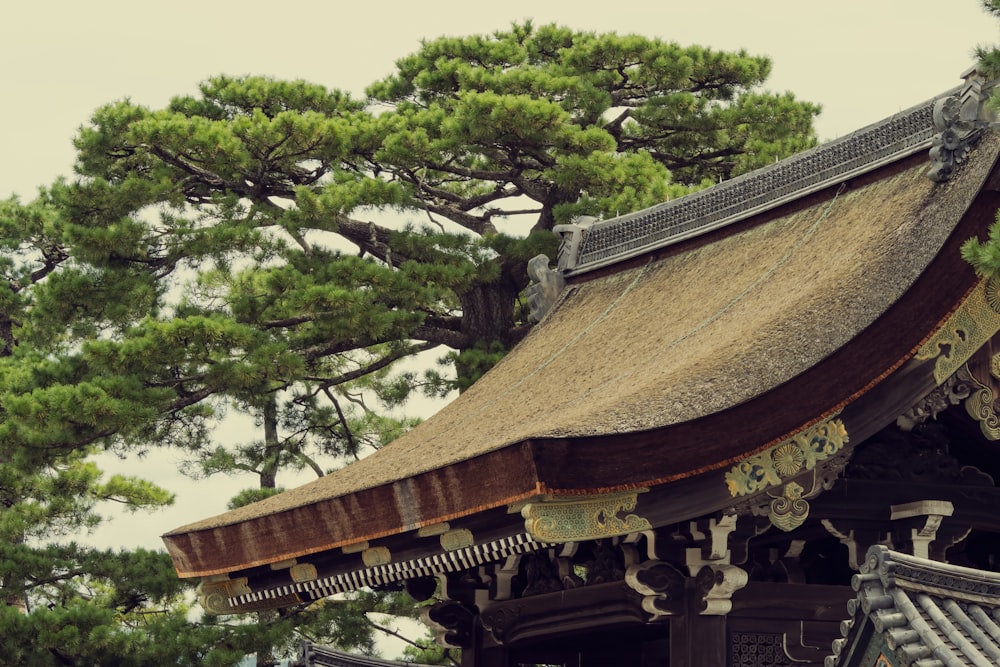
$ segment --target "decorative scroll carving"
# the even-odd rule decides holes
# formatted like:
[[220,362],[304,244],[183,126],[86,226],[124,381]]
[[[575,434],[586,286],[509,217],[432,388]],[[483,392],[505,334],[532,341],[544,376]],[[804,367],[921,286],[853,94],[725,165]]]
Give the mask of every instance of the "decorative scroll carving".
[[788,532],[802,525],[808,516],[810,505],[803,496],[804,488],[795,482],[791,482],[785,485],[781,496],[774,497],[770,504],[769,519],[773,525],[783,531]]
[[232,603],[232,598],[237,596],[250,594],[247,577],[242,577],[237,579],[207,580],[200,583],[198,595],[199,603],[206,612],[217,615],[240,613],[293,605],[302,602],[301,598],[293,593],[283,593],[272,597],[265,601],[241,605],[237,608]]
[[209,578],[203,581],[199,586],[198,595],[200,604],[205,611],[212,614],[226,614],[234,612],[229,600],[232,597],[249,593],[248,580],[245,576],[237,579],[225,579],[214,581]]
[[964,487],[993,486],[993,481],[990,476],[972,466],[966,465],[950,454],[950,434],[946,428],[937,423],[929,423],[908,433],[892,427],[886,428],[855,449],[851,461],[847,466],[845,476],[850,479],[861,480],[896,480],[920,483],[959,485]]
[[629,587],[643,596],[642,609],[651,615],[649,621],[655,621],[667,616],[683,613],[685,603],[684,594],[686,577],[670,564],[656,560],[650,560],[629,567],[625,575],[625,580]]
[[981,431],[986,438],[993,441],[1000,440],[1000,402],[994,390],[1000,383],[993,377],[992,370],[993,358],[991,361],[990,376],[985,383],[980,380],[963,368],[971,386],[972,391],[965,401],[964,405],[968,414],[979,423]]
[[434,632],[436,641],[439,645],[449,648],[471,648],[474,628],[475,612],[467,606],[452,600],[421,609],[421,621]]
[[718,565],[708,565],[702,568],[695,580],[695,586],[702,596],[699,612],[702,615],[727,615],[733,607],[731,599],[734,592],[744,587],[749,580],[747,572],[737,566],[725,564]]
[[935,381],[940,384],[957,372],[962,365],[994,335],[1000,330],[1000,281],[991,278],[981,281],[939,330],[920,349],[914,358],[920,360],[936,359],[934,374]]
[[584,564],[586,571],[585,585],[591,585],[619,581],[625,578],[626,571],[622,561],[622,551],[614,546],[601,541],[592,545],[590,558]]
[[539,322],[545,316],[555,303],[565,284],[565,279],[559,271],[550,269],[548,256],[541,254],[534,257],[528,262],[527,273],[532,282],[526,290],[530,316],[531,321]]
[[594,496],[572,497],[557,497],[550,500],[531,502],[524,505],[521,512],[525,520],[526,531],[537,541],[554,543],[591,540],[649,530],[653,527],[648,520],[631,512],[636,508],[638,491]]
[[511,628],[517,625],[520,621],[526,605],[516,604],[500,606],[484,611],[480,618],[485,629],[490,632],[497,641],[502,644],[506,642]]
[[965,83],[960,92],[950,97],[937,100],[934,105],[933,114],[933,124],[937,133],[933,138],[930,153],[932,164],[926,175],[938,183],[949,179],[957,166],[964,161],[976,141],[990,124],[984,117],[984,107],[990,96],[984,92],[984,79],[977,69],[973,68],[964,73]]
[[952,406],[957,405],[967,398],[971,394],[973,381],[967,369],[963,367],[947,379],[919,402],[897,418],[896,423],[901,430],[908,432],[929,419],[936,420],[937,416]]
[[774,486],[779,486],[787,479],[815,468],[817,463],[831,458],[843,449],[849,439],[844,423],[838,419],[828,419],[769,449],[742,461],[725,475],[727,485],[732,496],[750,495]]
[[[844,471],[850,459],[850,452],[842,449],[830,458],[817,462],[810,475],[800,475],[797,481],[788,481],[777,494],[768,491],[763,495],[750,496],[745,501],[736,504],[730,509],[739,516],[766,517],[770,525],[787,532],[797,529],[808,519],[810,508],[808,500],[816,497],[824,490],[830,490]],[[805,483],[810,482],[808,490],[799,482]],[[756,532],[763,532],[763,528],[758,528]]]

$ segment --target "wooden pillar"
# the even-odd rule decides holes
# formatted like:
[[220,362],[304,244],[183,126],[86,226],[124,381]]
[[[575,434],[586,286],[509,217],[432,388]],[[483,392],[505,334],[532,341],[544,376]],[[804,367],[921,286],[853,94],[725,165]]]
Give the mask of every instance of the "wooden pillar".
[[473,622],[472,647],[462,649],[461,667],[508,667],[508,651],[504,646],[497,643],[489,632],[482,625],[477,614]]
[[728,659],[728,644],[727,617],[723,615],[700,615],[703,605],[702,593],[695,587],[694,579],[689,578],[685,589],[686,599],[686,613],[670,617],[670,656],[669,667],[727,667]]
[[670,618],[670,656],[669,667],[726,667],[728,658],[727,631],[727,618],[723,616],[708,616],[687,615]]

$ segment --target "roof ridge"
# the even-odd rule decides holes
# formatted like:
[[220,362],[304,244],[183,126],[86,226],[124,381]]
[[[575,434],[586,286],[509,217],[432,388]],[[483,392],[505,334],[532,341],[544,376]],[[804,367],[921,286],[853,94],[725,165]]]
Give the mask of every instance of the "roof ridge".
[[855,575],[852,585],[857,591],[861,582],[877,576],[886,588],[898,587],[909,591],[963,598],[991,604],[1000,607],[1000,573],[991,572],[913,556],[891,550],[884,546],[876,545],[869,550],[860,575]]
[[635,212],[602,221],[582,220],[553,228],[564,237],[559,253],[559,267],[568,276],[596,269],[651,250],[670,245],[750,217],[812,192],[826,188],[931,147],[935,133],[934,110],[938,101],[956,96],[964,89],[959,86],[933,98],[841,137],[706,189]]

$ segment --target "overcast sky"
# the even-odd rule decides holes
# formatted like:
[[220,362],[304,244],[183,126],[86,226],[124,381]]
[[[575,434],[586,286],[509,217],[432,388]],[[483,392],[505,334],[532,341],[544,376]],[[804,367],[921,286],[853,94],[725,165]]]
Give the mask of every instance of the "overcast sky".
[[[490,32],[529,18],[538,23],[556,22],[575,29],[627,33],[770,56],[775,64],[768,88],[822,104],[824,111],[816,125],[821,140],[835,138],[927,99],[958,84],[976,45],[1000,42],[997,21],[981,10],[979,0],[752,0],[646,0],[589,2],[558,0],[499,0],[494,2],[390,0],[278,2],[207,0],[54,2],[7,2],[0,14],[0,59],[3,105],[0,126],[0,198],[17,193],[24,201],[33,197],[37,187],[72,173],[72,137],[98,105],[126,97],[147,106],[160,107],[174,95],[194,93],[198,82],[218,74],[300,78],[360,95],[367,84],[392,72],[394,60],[416,50],[422,38]],[[222,511],[236,487],[252,483],[201,482],[196,486],[168,475],[170,456],[158,456],[130,468],[173,488],[179,495],[177,506],[159,514],[120,517],[96,535],[104,543],[161,547],[157,536],[172,528]]]

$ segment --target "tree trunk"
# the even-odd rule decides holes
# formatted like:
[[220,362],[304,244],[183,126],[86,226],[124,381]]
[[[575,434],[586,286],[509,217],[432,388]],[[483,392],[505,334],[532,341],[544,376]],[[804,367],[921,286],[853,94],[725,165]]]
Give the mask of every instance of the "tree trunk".
[[468,338],[471,347],[478,343],[499,343],[505,346],[515,323],[515,305],[519,290],[508,281],[502,279],[496,282],[485,284],[476,284],[460,296],[462,311],[462,331]]
[[516,323],[515,308],[521,288],[508,270],[504,270],[499,279],[488,283],[476,283],[459,296],[462,309],[462,332],[466,338],[466,345],[458,350],[459,355],[455,363],[458,384],[461,390],[469,386],[493,365],[499,356],[506,352],[514,344],[513,333]]
[[[277,396],[274,392],[265,397],[265,401],[262,407],[262,417],[264,436],[264,453],[259,472],[260,488],[277,488],[276,479],[280,454],[280,442],[278,430],[278,411]],[[278,664],[271,646],[258,650],[256,656],[256,667],[274,667]],[[272,610],[257,611],[257,622],[259,626],[265,627],[277,619],[277,612]]]
[[264,454],[259,472],[260,482],[260,488],[267,488],[272,489],[276,488],[276,479],[279,463],[281,445],[278,432],[277,398],[276,394],[272,393],[265,397],[265,402],[262,408],[262,416],[264,435]]

